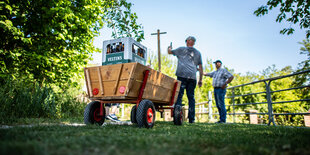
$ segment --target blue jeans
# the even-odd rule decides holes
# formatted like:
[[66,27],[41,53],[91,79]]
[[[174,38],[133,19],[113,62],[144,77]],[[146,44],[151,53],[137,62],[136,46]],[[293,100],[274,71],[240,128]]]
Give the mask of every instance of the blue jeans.
[[181,105],[182,107],[182,100],[184,93],[184,89],[186,89],[187,97],[188,97],[189,107],[188,114],[189,122],[191,123],[195,121],[195,104],[194,91],[196,87],[197,81],[193,79],[190,79],[179,77],[176,78],[180,81],[181,81],[181,85],[178,97],[176,104],[177,105]]
[[218,88],[214,88],[214,94],[217,108],[218,108],[219,113],[220,117],[220,121],[222,122],[226,122],[226,115],[227,113],[225,105],[225,101],[226,89]]

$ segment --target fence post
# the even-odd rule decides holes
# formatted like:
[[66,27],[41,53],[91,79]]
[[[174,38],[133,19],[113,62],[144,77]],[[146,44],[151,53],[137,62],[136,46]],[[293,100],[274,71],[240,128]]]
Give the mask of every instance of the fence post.
[[266,88],[266,95],[268,106],[268,110],[269,120],[268,125],[272,124],[271,123],[272,121],[273,125],[276,125],[274,121],[273,112],[272,102],[271,95],[270,87],[271,79],[268,83],[265,81],[264,81]]
[[233,87],[232,89],[232,97],[233,111],[233,123],[235,123],[235,98],[234,100],[235,96],[235,92]]
[[209,115],[209,119],[210,121],[213,120],[212,114],[213,116],[212,111],[212,92],[210,91],[208,91],[208,103]]

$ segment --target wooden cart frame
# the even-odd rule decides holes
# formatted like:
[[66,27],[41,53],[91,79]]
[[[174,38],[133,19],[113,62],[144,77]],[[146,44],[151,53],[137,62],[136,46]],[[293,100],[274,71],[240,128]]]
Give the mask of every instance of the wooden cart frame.
[[[126,63],[124,64],[117,64],[112,67],[118,67],[119,70],[114,77],[116,79],[114,84],[110,84],[112,88],[107,89],[104,85],[102,75],[101,71],[99,67],[95,68],[86,68],[84,69],[86,84],[88,92],[89,98],[93,101],[86,107],[84,115],[84,122],[87,124],[101,124],[104,122],[105,114],[105,104],[110,103],[124,103],[135,104],[131,112],[131,122],[136,123],[141,127],[151,128],[154,124],[155,118],[155,111],[164,112],[164,109],[171,109],[171,115],[174,119],[174,124],[178,125],[182,125],[182,112],[181,107],[177,107],[173,106],[177,99],[178,93],[181,85],[180,81],[176,80],[165,75],[159,72],[138,63]],[[151,73],[155,74],[159,74],[161,78],[167,82],[172,89],[167,89],[171,92],[164,92],[166,96],[160,100],[156,100],[153,96],[150,96],[150,93],[144,96],[146,89],[147,84],[155,81],[148,81]],[[129,89],[130,85],[135,85],[129,80],[133,80],[133,75],[131,74],[143,74],[138,77],[143,76],[140,88],[136,88],[131,90]],[[131,72],[126,73],[128,77],[127,82],[121,82],[122,71],[127,70]],[[95,70],[91,77],[89,69]],[[137,91],[134,95],[130,96],[132,90]],[[97,88],[91,87],[94,85],[91,81],[96,83]],[[107,93],[111,93],[111,89],[113,95],[106,95]],[[120,83],[125,84],[125,86],[120,86]],[[128,67],[130,65],[134,65],[132,68]],[[95,105],[96,108],[90,108]],[[127,66],[126,70],[123,66]],[[148,92],[152,89],[148,88]],[[145,106],[150,108],[142,108]],[[153,98],[148,100],[148,97]],[[99,78],[94,78],[96,76]],[[174,82],[171,84],[172,80]],[[141,82],[134,78],[137,81]]]

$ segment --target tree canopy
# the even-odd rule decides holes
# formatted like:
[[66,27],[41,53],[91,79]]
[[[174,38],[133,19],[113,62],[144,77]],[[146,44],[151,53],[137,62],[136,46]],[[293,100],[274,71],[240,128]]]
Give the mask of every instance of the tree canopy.
[[[310,36],[310,29],[309,31],[310,25],[310,9],[309,11],[310,5],[310,1],[308,0],[284,0],[286,1],[278,0],[268,0],[267,4],[262,6],[257,9],[254,13],[256,16],[262,16],[269,13],[268,12],[268,11],[279,7],[279,11],[280,11],[275,21],[280,23],[284,20],[288,22],[290,24],[299,24],[299,27],[306,30],[306,37],[309,38]],[[290,27],[282,29],[280,32],[281,34],[285,34],[289,35],[294,33],[294,28]]]
[[115,29],[114,36],[130,36],[140,40],[144,38],[141,24],[137,24],[137,18],[136,14],[131,12],[131,8],[132,4],[122,0],[33,0],[5,0],[0,2],[0,75],[0,79],[22,77],[26,80],[35,81],[41,84],[46,83],[53,83],[60,85],[70,82],[71,77],[80,76],[80,69],[85,66],[90,59],[91,53],[99,50],[94,47],[93,42],[94,37],[99,34],[99,30],[104,26]]

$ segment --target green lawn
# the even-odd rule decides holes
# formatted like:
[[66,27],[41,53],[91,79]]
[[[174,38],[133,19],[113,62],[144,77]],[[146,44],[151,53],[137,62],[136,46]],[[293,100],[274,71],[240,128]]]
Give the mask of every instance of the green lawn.
[[[145,154],[173,154],[177,155],[182,154],[310,154],[310,128],[280,127],[239,124],[213,124],[201,123],[191,124],[185,123],[181,126],[176,126],[171,122],[156,122],[154,129],[147,129],[141,128],[131,125],[124,125],[88,126],[76,126],[56,125],[61,121],[44,121],[34,121],[35,124],[51,122],[55,124],[51,125],[37,125],[33,127],[21,127],[19,126],[8,129],[0,129],[0,154],[124,154],[128,155]],[[78,120],[72,120],[76,123]],[[70,123],[70,120],[65,121]]]

